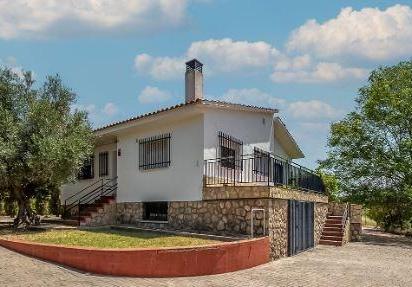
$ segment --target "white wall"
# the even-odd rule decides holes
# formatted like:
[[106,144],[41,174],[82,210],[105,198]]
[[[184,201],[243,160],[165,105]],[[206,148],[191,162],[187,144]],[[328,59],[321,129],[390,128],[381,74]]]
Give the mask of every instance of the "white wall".
[[[117,172],[113,170],[113,161],[117,159],[114,158],[114,153],[117,149],[116,142],[111,144],[102,145],[96,147],[94,153],[94,178],[90,179],[79,180],[73,183],[69,183],[62,186],[61,200],[64,204],[64,200],[70,196],[80,191],[84,188],[102,178],[113,178]],[[99,177],[99,152],[109,151],[108,160],[108,169],[109,175],[104,177]]]
[[210,109],[205,113],[204,132],[205,144],[204,159],[211,159],[216,158],[218,145],[218,132],[221,131],[242,141],[243,141],[243,155],[253,155],[254,146],[259,148],[287,158],[286,154],[281,146],[274,136],[273,123],[273,118],[271,114],[265,113],[238,111],[231,111],[216,109]]
[[[153,125],[126,131],[122,134],[118,134],[118,146],[121,150],[121,155],[118,159],[117,163],[118,169],[118,189],[117,202],[124,202],[151,201],[186,201],[201,200],[202,194],[203,158],[203,115],[201,114],[172,123],[166,120],[157,122]],[[161,168],[150,170],[139,170],[138,164],[139,162],[138,155],[139,147],[136,140],[165,133],[171,133],[171,165],[166,168]]]

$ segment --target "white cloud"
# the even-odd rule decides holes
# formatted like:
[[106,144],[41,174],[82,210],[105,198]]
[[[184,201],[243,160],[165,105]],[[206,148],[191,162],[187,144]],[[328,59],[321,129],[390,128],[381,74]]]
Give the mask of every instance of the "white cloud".
[[270,77],[273,82],[282,83],[294,82],[299,83],[308,83],[335,82],[335,81],[353,78],[357,79],[361,79],[366,78],[369,70],[362,68],[348,67],[344,67],[337,63],[325,62],[320,62],[315,65],[310,67],[304,66],[298,68],[294,67],[288,68],[286,64],[281,66],[281,68],[275,66],[275,70]]
[[161,57],[153,57],[147,54],[140,54],[135,57],[135,67],[138,72],[144,74],[148,74],[152,77],[159,80],[167,80],[182,77],[185,69],[185,60],[181,58]]
[[108,104],[107,102],[102,111],[105,115],[110,116],[110,117],[115,115],[116,113],[117,115],[118,110],[117,106],[113,103],[109,102]]
[[284,106],[286,102],[284,99],[280,99],[272,96],[260,90],[255,88],[249,89],[230,89],[224,93],[220,100],[231,102],[251,105],[264,106],[276,108],[280,108]]
[[72,107],[72,111],[77,110],[79,110],[84,111],[88,113],[88,118],[94,127],[102,125],[107,123],[112,120],[113,120],[114,116],[118,114],[119,109],[118,108],[114,103],[110,102],[109,102],[100,107],[99,107],[94,104],[74,104]]
[[142,103],[146,104],[151,103],[157,103],[164,102],[170,99],[171,97],[170,93],[166,91],[161,90],[157,87],[147,86],[141,92],[138,97],[139,102]]
[[207,65],[206,73],[221,73],[262,68],[271,66],[273,62],[280,54],[274,47],[267,43],[262,41],[257,42],[237,41],[227,38],[222,39],[211,39],[203,41],[193,42],[183,56],[173,57],[156,57],[146,54],[140,54],[135,57],[135,67],[139,74],[148,74],[152,77],[159,80],[174,79],[182,77],[185,68],[184,64],[188,59],[196,58]]
[[312,100],[308,101],[298,101],[289,103],[287,110],[287,113],[291,115],[293,118],[306,120],[311,119],[334,119],[338,118],[343,115],[343,111],[333,107],[327,103],[319,100]]
[[[0,67],[4,67],[8,68],[19,77],[22,78],[24,78],[24,72],[27,72],[23,68],[18,62],[16,58],[12,56],[8,56],[10,57],[5,58],[5,60],[0,59]],[[32,71],[28,71],[31,73],[32,79],[34,79],[36,78],[36,74]]]
[[219,71],[228,72],[243,69],[264,67],[270,64],[279,53],[274,47],[267,43],[262,41],[255,42],[241,41],[235,41],[228,38],[222,39],[212,39],[192,43],[187,52],[188,58],[197,58],[208,63],[212,67],[214,71]]
[[267,107],[277,108],[280,109],[280,113],[291,117],[295,119],[308,120],[323,120],[327,119],[332,120],[341,117],[344,113],[344,111],[334,107],[327,103],[319,100],[299,101],[288,101],[282,98],[274,97],[265,92],[255,88],[251,88],[247,89],[228,89],[221,97],[216,98],[220,100],[237,103]]
[[176,0],[172,1],[160,0],[106,0],[102,1],[90,0],[73,0],[69,1],[47,0],[2,0],[0,4],[0,38],[6,39],[21,38],[37,38],[70,34],[86,34],[90,32],[105,32],[112,31],[123,33],[130,30],[137,31],[144,31],[148,29],[171,26],[180,24],[185,17],[188,0]]
[[409,6],[403,5],[394,5],[385,10],[381,10],[377,8],[364,8],[358,11],[354,10],[350,7],[342,9],[337,17],[324,22],[320,23],[313,19],[308,21],[293,32],[288,40],[287,47],[289,51],[296,51],[314,54],[321,58],[331,58],[337,56],[347,55],[349,56],[353,55],[375,60],[389,59],[401,56],[410,56],[412,52],[412,10]]

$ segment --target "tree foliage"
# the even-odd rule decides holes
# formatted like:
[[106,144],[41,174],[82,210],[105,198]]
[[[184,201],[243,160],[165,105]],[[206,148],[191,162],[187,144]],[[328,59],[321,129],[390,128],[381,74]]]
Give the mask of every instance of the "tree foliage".
[[23,78],[6,68],[0,70],[0,193],[6,194],[8,198],[13,198],[18,202],[19,210],[15,225],[32,223],[35,217],[28,201],[34,198],[44,198],[49,191],[51,187],[59,186],[71,179],[91,152],[93,140],[92,131],[85,112],[72,109],[76,96],[71,90],[63,85],[59,76],[48,77],[43,85],[36,88],[31,73],[25,72]]
[[386,229],[397,228],[406,228],[412,216],[412,61],[406,61],[390,67],[380,67],[371,73],[367,84],[359,90],[359,95],[356,100],[356,110],[348,114],[342,121],[332,124],[330,136],[328,142],[329,151],[327,160],[322,163],[323,167],[332,170],[340,181],[342,191],[347,194],[350,199],[364,204],[374,209],[378,213],[380,222]]

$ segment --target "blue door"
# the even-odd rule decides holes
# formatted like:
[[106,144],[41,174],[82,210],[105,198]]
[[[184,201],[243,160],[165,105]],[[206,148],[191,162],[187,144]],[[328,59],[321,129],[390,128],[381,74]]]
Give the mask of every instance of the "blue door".
[[305,250],[314,247],[314,203],[312,202],[299,201],[293,200],[289,200],[288,209],[288,221],[289,225],[288,242],[288,252],[289,256],[294,255]]

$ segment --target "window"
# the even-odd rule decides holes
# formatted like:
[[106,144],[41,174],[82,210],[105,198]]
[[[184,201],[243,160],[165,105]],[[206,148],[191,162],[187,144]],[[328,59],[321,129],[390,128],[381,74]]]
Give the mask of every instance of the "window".
[[253,171],[259,174],[264,176],[268,176],[269,175],[270,159],[270,153],[255,147],[254,150],[254,167]]
[[78,179],[90,179],[94,178],[94,156],[92,156],[85,160],[85,161],[79,172],[78,177]]
[[219,156],[221,160],[221,165],[224,167],[233,169],[237,168],[241,168],[242,162],[243,146],[243,142],[235,138],[225,134],[222,132],[218,132],[219,146],[219,151],[220,155]]
[[103,152],[99,153],[99,177],[107,176],[108,174],[108,152]]
[[170,141],[172,135],[168,134],[161,135],[152,137],[139,140],[139,169],[145,170],[157,168],[162,168],[169,167],[171,162],[170,159]]
[[168,202],[147,202],[143,203],[143,211],[144,209],[143,215],[143,219],[146,220],[167,221],[168,219]]

